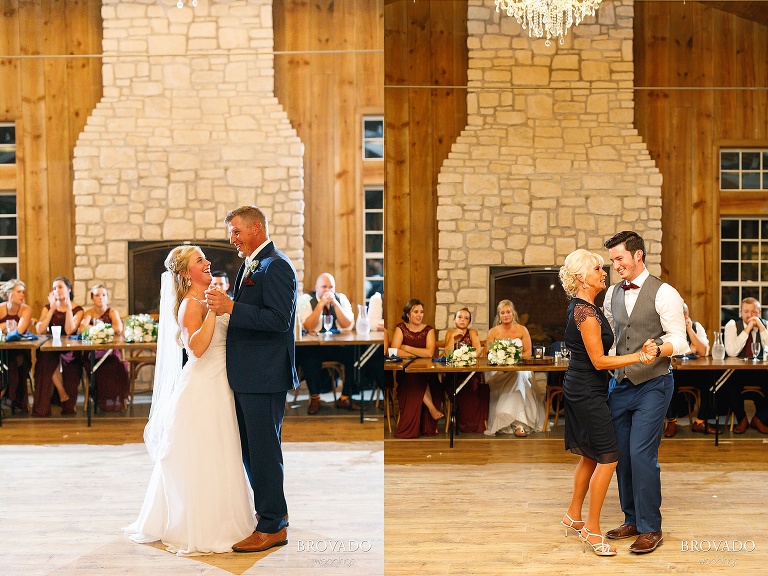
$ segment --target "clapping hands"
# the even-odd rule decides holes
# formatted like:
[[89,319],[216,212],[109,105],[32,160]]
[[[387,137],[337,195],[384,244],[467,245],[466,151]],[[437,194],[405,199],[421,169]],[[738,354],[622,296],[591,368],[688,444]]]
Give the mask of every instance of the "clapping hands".
[[647,364],[651,364],[657,358],[657,354],[658,346],[653,339],[649,339],[645,341],[639,354],[640,356],[640,362]]

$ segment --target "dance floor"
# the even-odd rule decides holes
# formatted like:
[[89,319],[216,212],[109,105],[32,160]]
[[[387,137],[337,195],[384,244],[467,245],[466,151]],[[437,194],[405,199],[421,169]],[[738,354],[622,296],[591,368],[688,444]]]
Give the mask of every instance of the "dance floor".
[[[680,437],[663,440],[660,452],[662,474],[664,543],[652,554],[636,555],[627,551],[633,539],[612,542],[619,554],[611,558],[597,557],[572,535],[566,538],[559,522],[567,508],[571,494],[573,473],[577,457],[564,451],[556,430],[554,434],[535,434],[523,439],[506,436],[490,439],[477,435],[462,435],[451,450],[445,437],[427,440],[385,440],[385,574],[390,575],[491,575],[526,574],[655,575],[669,573],[712,574],[716,573],[763,574],[768,563],[768,524],[765,504],[768,499],[768,443],[765,436],[755,433],[738,439],[727,434],[715,448],[711,437],[681,433]],[[603,531],[614,528],[623,522],[614,476],[601,517]]]
[[[63,444],[51,445],[0,445],[0,540],[1,544],[0,573],[4,576],[118,576],[261,574],[383,574],[383,454],[381,441],[355,441],[351,442],[284,442],[286,492],[289,502],[290,524],[288,545],[257,554],[226,554],[181,558],[164,551],[161,546],[135,544],[120,532],[137,517],[153,465],[142,444],[106,445]],[[18,432],[20,423],[5,423],[0,434]]]

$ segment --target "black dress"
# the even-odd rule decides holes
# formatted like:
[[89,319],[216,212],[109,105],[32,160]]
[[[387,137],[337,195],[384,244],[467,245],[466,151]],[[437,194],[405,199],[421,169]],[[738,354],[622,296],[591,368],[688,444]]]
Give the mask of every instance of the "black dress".
[[618,450],[611,416],[607,401],[609,374],[607,370],[597,370],[589,359],[579,327],[582,321],[591,316],[595,317],[601,326],[601,337],[604,351],[606,355],[613,344],[614,336],[608,321],[599,308],[583,300],[576,298],[569,304],[564,341],[571,352],[571,358],[564,379],[563,386],[565,401],[565,449],[600,463],[616,462],[618,458]]

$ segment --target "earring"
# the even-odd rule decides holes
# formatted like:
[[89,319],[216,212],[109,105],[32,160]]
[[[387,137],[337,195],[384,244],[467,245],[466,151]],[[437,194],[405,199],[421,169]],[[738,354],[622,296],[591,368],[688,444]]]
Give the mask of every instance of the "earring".
[[585,283],[583,283],[582,286],[582,288],[586,289],[589,286]]

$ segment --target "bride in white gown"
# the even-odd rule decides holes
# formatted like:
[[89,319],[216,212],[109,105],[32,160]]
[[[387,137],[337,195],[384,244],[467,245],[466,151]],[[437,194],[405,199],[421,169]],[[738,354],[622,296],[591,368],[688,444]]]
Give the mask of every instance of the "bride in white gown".
[[[532,371],[504,372],[487,373],[486,381],[490,389],[490,396],[488,424],[485,434],[493,436],[497,433],[513,433],[519,437],[525,437],[532,431],[542,431],[545,423],[544,407],[541,397],[532,382]],[[523,357],[530,357],[532,350],[530,335],[526,327],[517,323],[518,318],[513,303],[508,300],[502,300],[497,307],[496,325],[487,333],[487,346],[494,340],[519,338],[523,343]]]
[[[233,395],[226,376],[225,346],[229,315],[216,316],[198,299],[211,284],[210,264],[197,246],[180,246],[171,251],[165,263],[167,269],[162,278],[160,318],[155,385],[150,416],[144,435],[147,448],[155,464],[141,511],[137,520],[125,530],[135,542],[146,543],[161,540],[170,552],[183,556],[230,552],[233,544],[251,535],[255,527],[253,495],[244,469]],[[179,338],[184,342],[189,359],[182,371]]]

